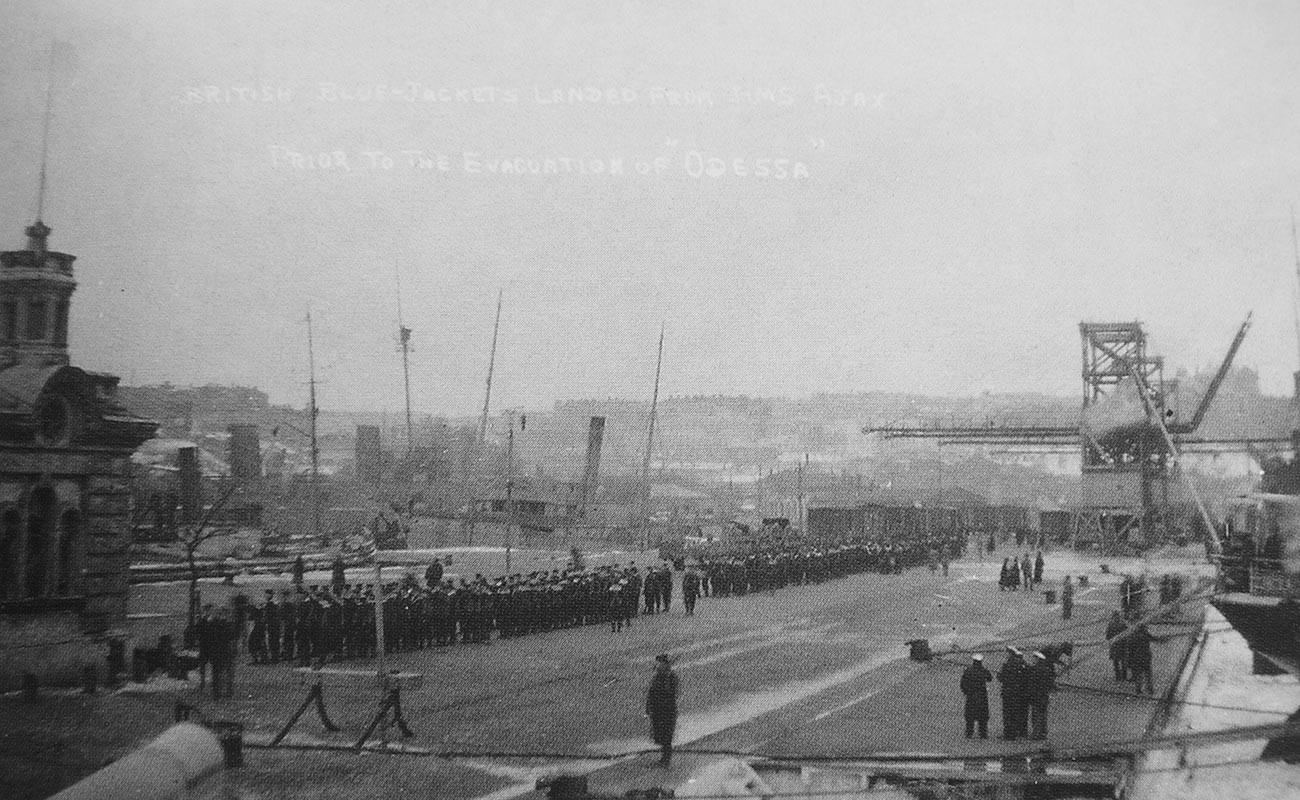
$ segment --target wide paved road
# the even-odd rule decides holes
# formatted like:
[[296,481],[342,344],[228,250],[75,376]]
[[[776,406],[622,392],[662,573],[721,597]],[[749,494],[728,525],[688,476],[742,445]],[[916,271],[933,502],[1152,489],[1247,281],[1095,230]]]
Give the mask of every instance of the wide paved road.
[[[329,713],[344,731],[329,735],[309,711],[286,741],[296,748],[262,748],[302,702],[306,692],[289,666],[239,666],[234,698],[215,701],[191,683],[161,679],[91,696],[51,690],[37,704],[0,696],[6,729],[0,740],[0,796],[41,798],[151,739],[171,723],[177,701],[191,705],[206,719],[241,721],[247,733],[244,768],[228,773],[230,796],[252,800],[287,798],[506,798],[526,793],[540,771],[613,765],[591,776],[620,785],[674,777],[650,766],[648,724],[642,715],[643,695],[658,652],[673,653],[683,685],[678,742],[688,748],[777,755],[894,750],[951,752],[970,745],[960,734],[957,670],[943,658],[926,666],[906,660],[906,640],[928,638],[938,650],[997,642],[1010,630],[1034,643],[1075,637],[1050,633],[1061,625],[1058,607],[1045,605],[1041,593],[999,593],[994,582],[997,561],[956,562],[948,578],[919,568],[900,576],[862,575],[760,595],[701,600],[695,617],[683,617],[679,592],[671,613],[640,618],[619,634],[600,626],[393,656],[389,666],[425,674],[424,688],[404,694],[404,707],[423,754],[397,755],[341,750],[356,740],[378,707],[373,678],[325,690]],[[1057,585],[1064,572],[1090,575],[1101,586],[1078,596],[1075,622],[1103,618],[1113,605],[1114,576],[1099,581],[1098,559],[1048,553],[1047,586]],[[133,587],[134,626],[141,642],[181,623],[172,614],[183,608],[185,587]],[[231,589],[205,585],[205,595],[236,590],[260,599],[260,578]],[[1150,700],[1116,696],[1105,702],[1149,709]],[[341,668],[374,669],[373,662],[344,662]],[[1076,696],[1079,703],[1101,706],[1086,692]],[[1157,574],[1184,564],[1149,565]],[[683,756],[672,770],[689,769],[690,758]],[[469,555],[457,567],[477,571]],[[1064,720],[1067,728],[1081,717],[1072,711]],[[539,566],[566,556],[546,554]],[[1117,688],[1102,674],[1101,689]]]
[[[1003,593],[995,587],[995,562],[955,562],[949,576],[916,568],[900,576],[861,575],[764,594],[701,601],[694,617],[684,617],[677,594],[671,613],[638,618],[631,628],[615,634],[600,626],[393,656],[389,666],[425,673],[425,688],[403,696],[407,717],[419,735],[414,744],[443,753],[482,754],[455,760],[391,756],[393,780],[439,784],[441,796],[471,796],[502,788],[504,797],[529,782],[536,762],[520,759],[517,754],[549,754],[559,759],[626,754],[649,748],[648,726],[642,714],[643,694],[658,652],[672,653],[683,684],[678,742],[714,749],[771,753],[815,746],[826,738],[807,734],[831,729],[890,684],[905,680],[922,666],[906,660],[906,640],[926,637],[937,650],[971,647],[1001,639],[1007,631],[1033,632],[1032,643],[1071,637],[1051,632],[1062,625],[1058,607],[1045,605],[1042,592]],[[239,671],[237,697],[231,701],[199,701],[210,714],[244,720],[253,742],[266,740],[297,706],[302,694],[286,667],[244,667]],[[251,750],[247,779],[277,797],[297,796],[312,780],[303,766],[323,759],[350,776],[351,798],[366,796],[362,778],[346,765],[362,757]],[[330,713],[346,732],[326,735],[311,714],[304,718],[290,742],[351,742],[373,712],[373,689],[329,695]],[[961,741],[956,676],[949,706],[924,708],[881,723],[885,726],[951,727],[954,747]],[[1046,586],[1055,586],[1066,569],[1100,578],[1095,560],[1049,553]],[[1074,623],[1108,616],[1114,595],[1097,588],[1079,593]],[[466,769],[494,778],[488,785],[460,773]],[[328,795],[342,784],[312,787]]]

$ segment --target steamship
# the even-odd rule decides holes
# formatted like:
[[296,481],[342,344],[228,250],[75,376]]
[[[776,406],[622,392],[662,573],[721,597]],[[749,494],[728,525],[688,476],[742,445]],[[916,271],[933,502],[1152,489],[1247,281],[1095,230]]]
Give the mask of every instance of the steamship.
[[1277,670],[1300,675],[1300,453],[1290,462],[1275,460],[1266,464],[1261,486],[1262,492],[1229,501],[1223,552],[1220,565],[1220,592],[1211,602],[1247,641],[1256,655]]

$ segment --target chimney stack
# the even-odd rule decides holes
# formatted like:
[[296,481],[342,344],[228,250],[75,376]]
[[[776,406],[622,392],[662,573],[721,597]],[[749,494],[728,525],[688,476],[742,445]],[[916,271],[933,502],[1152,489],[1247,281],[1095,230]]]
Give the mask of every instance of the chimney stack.
[[248,424],[231,424],[228,428],[230,436],[230,450],[229,455],[231,476],[234,481],[241,484],[250,481],[254,481],[262,477],[262,463],[260,449],[259,432],[256,425]]

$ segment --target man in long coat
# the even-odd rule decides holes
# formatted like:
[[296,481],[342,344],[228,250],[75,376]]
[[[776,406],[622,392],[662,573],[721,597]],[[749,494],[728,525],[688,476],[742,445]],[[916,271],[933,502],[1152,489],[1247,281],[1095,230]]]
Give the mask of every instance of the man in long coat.
[[658,764],[669,767],[672,754],[672,745],[677,718],[677,702],[679,691],[678,677],[672,670],[670,657],[666,654],[660,654],[656,659],[656,671],[650,682],[645,704],[645,712],[650,720],[652,732],[652,741],[661,748],[662,754]]
[[1032,739],[1039,740],[1045,739],[1047,735],[1047,718],[1050,692],[1054,684],[1054,670],[1051,663],[1042,652],[1038,651],[1033,654],[1034,660],[1027,668],[1025,674],[1025,698],[1032,722]]
[[689,616],[693,615],[698,596],[699,596],[701,585],[701,578],[699,573],[692,567],[686,571],[682,579],[682,584],[683,600],[685,607],[685,614]]
[[1074,586],[1071,578],[1068,574],[1064,579],[1061,589],[1061,601],[1062,617],[1065,621],[1071,619],[1072,615],[1074,599]]
[[1008,645],[1008,653],[997,676],[1001,686],[1002,715],[1003,719],[1003,738],[1009,740],[1024,738],[1027,734],[1027,721],[1028,705],[1026,695],[1026,667],[1020,651]]
[[1145,692],[1153,695],[1152,660],[1151,642],[1160,640],[1151,635],[1145,624],[1139,624],[1130,634],[1126,642],[1126,662],[1131,678],[1135,684],[1135,690],[1139,693]]
[[1109,642],[1109,656],[1113,666],[1114,676],[1115,681],[1123,681],[1128,679],[1127,657],[1127,638],[1118,638],[1127,631],[1127,625],[1120,611],[1115,610],[1107,624],[1105,631],[1105,637]]
[[988,684],[994,679],[983,663],[983,655],[978,653],[972,656],[972,664],[964,671],[960,681],[960,688],[965,697],[965,706],[964,710],[966,738],[971,738],[977,727],[980,738],[987,739],[989,711],[988,694]]

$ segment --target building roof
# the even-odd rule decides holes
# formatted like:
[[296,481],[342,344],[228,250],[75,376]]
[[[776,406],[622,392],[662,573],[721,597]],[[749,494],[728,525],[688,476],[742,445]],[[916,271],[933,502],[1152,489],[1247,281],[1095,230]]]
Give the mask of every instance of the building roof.
[[45,366],[19,364],[0,370],[0,412],[19,413],[27,413],[31,411],[50,380],[54,375],[62,370],[82,371],[77,368],[57,365]]

